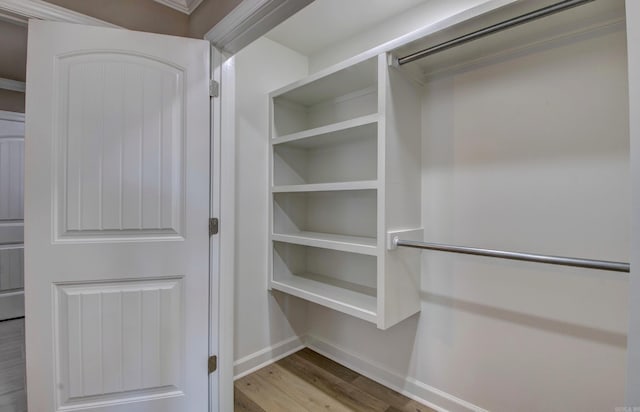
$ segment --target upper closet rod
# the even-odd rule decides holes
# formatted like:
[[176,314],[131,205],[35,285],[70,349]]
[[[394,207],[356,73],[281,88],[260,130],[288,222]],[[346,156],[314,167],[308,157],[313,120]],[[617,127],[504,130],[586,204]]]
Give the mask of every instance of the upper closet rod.
[[395,247],[400,246],[465,254],[499,258],[523,261],[543,263],[603,270],[621,272],[630,272],[630,263],[608,261],[577,258],[542,255],[528,253],[504,251],[478,248],[421,242],[417,241],[401,240],[397,237],[394,237],[391,245]]
[[464,35],[403,57],[397,59],[397,64],[401,65],[409,63],[414,61],[463,44],[519,25],[578,6],[594,1],[595,0],[566,0],[519,16],[518,16],[479,30]]

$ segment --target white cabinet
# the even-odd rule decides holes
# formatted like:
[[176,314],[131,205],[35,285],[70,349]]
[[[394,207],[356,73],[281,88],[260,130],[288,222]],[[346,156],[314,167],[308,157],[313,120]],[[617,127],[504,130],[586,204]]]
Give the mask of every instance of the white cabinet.
[[271,112],[270,151],[271,176],[270,205],[271,255],[269,287],[374,323],[380,328],[385,329],[420,311],[419,284],[419,254],[413,250],[390,254],[386,249],[386,232],[397,230],[413,230],[415,235],[420,234],[420,100],[417,86],[387,64],[386,53],[359,61],[355,59],[270,93]]

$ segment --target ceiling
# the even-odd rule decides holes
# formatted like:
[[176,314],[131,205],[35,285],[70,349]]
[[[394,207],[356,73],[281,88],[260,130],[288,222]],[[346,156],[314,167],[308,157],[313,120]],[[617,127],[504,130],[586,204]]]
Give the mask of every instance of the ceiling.
[[314,2],[269,32],[266,37],[305,55],[310,55],[346,38],[362,32],[392,16],[396,15],[420,4],[424,3],[429,0],[315,0]]
[[156,2],[184,13],[188,15],[192,13],[202,2],[204,0],[154,0]]

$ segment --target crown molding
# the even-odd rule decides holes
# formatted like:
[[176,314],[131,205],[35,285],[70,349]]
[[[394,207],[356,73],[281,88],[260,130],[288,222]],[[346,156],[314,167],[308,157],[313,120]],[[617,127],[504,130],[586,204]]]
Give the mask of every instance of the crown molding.
[[310,4],[314,0],[244,0],[205,35],[205,39],[211,42],[213,46],[224,52],[234,54],[250,43],[257,39],[298,11]]
[[[10,15],[1,13],[3,10],[18,16],[24,17],[25,22],[30,18],[53,21],[74,23],[97,26],[116,28],[123,28],[111,23],[76,12],[41,0],[0,0],[0,12],[5,18]],[[12,21],[19,20],[15,16],[11,16]]]
[[201,4],[203,0],[153,0],[156,2],[181,12],[185,14],[189,15]]
[[26,89],[25,84],[25,82],[8,79],[4,78],[0,78],[0,89],[15,91],[24,93]]
[[27,18],[23,16],[15,15],[4,10],[0,9],[0,21],[2,21],[18,25],[25,26],[29,23]]

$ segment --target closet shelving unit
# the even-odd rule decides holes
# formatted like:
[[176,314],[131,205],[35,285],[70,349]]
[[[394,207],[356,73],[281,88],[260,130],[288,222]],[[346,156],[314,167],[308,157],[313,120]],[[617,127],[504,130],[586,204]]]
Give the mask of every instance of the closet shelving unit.
[[269,287],[374,323],[383,330],[420,311],[420,252],[406,248],[393,251],[392,238],[423,241],[421,214],[421,152],[424,85],[442,73],[467,69],[501,57],[592,33],[614,29],[624,22],[624,2],[620,0],[597,0],[437,54],[402,65],[397,58],[405,57],[553,3],[545,2],[516,2],[414,37],[408,36],[385,49],[373,50],[273,92],[269,95],[271,119],[270,130],[270,268]]
[[[386,53],[362,59],[354,59],[273,92],[269,96],[271,108],[270,153],[270,269],[269,288],[284,292],[374,323],[380,328],[385,329],[420,311],[419,288],[419,255],[415,252],[404,253],[403,261],[388,255],[385,243],[386,232],[391,228],[418,228],[420,224],[420,143],[419,98],[413,85],[388,66]],[[394,197],[408,199],[399,205],[393,202]],[[408,203],[416,206],[407,210]]]

